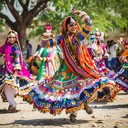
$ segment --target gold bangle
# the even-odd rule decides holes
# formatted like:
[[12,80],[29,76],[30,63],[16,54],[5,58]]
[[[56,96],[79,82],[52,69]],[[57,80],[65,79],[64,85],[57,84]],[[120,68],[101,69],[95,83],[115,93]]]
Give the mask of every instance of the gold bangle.
[[88,15],[83,11],[81,11],[79,15],[81,17],[86,16],[84,15]]

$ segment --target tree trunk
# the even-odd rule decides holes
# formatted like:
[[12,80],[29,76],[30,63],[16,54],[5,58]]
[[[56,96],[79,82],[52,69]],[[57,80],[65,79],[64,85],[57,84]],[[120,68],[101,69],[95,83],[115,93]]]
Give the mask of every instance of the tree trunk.
[[[6,10],[7,8],[13,16],[15,20],[15,22],[12,21],[10,17],[1,12],[0,13],[0,18],[5,19],[6,24],[11,28],[17,32],[19,36],[20,46],[21,44],[21,49],[24,50],[25,48],[27,36],[26,33],[26,29],[30,26],[32,22],[34,17],[38,15],[40,11],[45,9],[47,6],[47,2],[50,0],[37,0],[36,4],[34,6],[31,0],[26,0],[28,1],[24,2],[21,0],[17,0],[17,1],[20,5],[22,7],[23,11],[19,12],[18,9],[18,5],[17,3],[17,8],[14,7],[16,0],[5,0],[1,2],[7,6]],[[30,9],[31,8],[33,9]]]
[[27,29],[25,24],[23,24],[23,21],[21,24],[17,26],[17,31],[19,36],[19,40],[22,51],[24,51],[25,50],[26,40],[27,39],[26,30]]
[[26,32],[26,28],[21,27],[23,28],[21,29],[20,29],[18,33],[19,35],[19,39],[22,51],[23,50],[25,50],[26,41],[27,37]]

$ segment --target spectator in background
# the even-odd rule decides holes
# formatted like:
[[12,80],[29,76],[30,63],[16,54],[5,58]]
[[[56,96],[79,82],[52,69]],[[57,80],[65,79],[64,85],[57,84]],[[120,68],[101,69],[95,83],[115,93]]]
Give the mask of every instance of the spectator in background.
[[[59,68],[61,63],[63,59],[63,55],[61,51],[61,50],[57,44],[57,46],[47,47],[48,48],[42,47],[34,54],[34,57],[37,63],[38,60],[40,63],[39,68],[40,66],[39,72],[37,76],[36,80],[43,81],[41,80],[45,78],[48,77],[46,78],[52,77]],[[45,44],[48,40],[53,39],[51,40],[55,40],[56,38],[52,33],[52,25],[49,23],[48,22],[45,26],[46,32],[43,33],[43,35],[41,45]]]
[[118,76],[116,78],[116,82],[121,88],[123,90],[126,92],[128,92],[128,43],[126,40],[124,47],[125,48],[124,51],[119,58],[120,62],[121,60],[122,66],[119,72],[118,71]]
[[125,35],[121,34],[119,40],[117,40],[120,47],[121,47],[120,52],[120,56],[125,50],[125,48],[127,44],[127,42],[124,38],[124,36]]
[[[98,29],[94,30],[93,29],[91,36],[90,34],[91,44],[89,48],[88,46],[88,50],[90,55],[93,60],[94,63],[96,67],[98,72],[101,74],[105,75],[106,73],[106,75],[109,74],[109,71],[106,67],[105,62],[105,58],[108,58],[109,54],[108,56],[107,50],[105,44],[101,42],[102,33],[98,31]],[[103,42],[103,37],[102,40]]]
[[25,51],[26,55],[26,59],[25,57],[26,61],[31,55],[32,57],[32,46],[29,42],[29,40],[26,40],[26,53]]
[[38,44],[36,49],[36,53],[41,47],[41,46],[42,45]]
[[8,32],[8,34],[4,44],[0,47],[0,54],[1,56],[4,55],[4,65],[1,70],[0,73],[0,94],[2,95],[2,99],[4,95],[4,99],[6,98],[9,104],[8,109],[9,112],[16,112],[16,105],[17,105],[15,101],[15,97],[17,94],[22,95],[26,94],[29,89],[29,87],[33,85],[32,81],[33,81],[30,74],[27,69],[23,61],[20,45],[18,35],[18,33],[12,30]]
[[111,40],[107,42],[107,46],[109,55],[107,63],[107,67],[111,70],[112,70],[116,73],[118,71],[117,68],[117,56],[118,44],[113,40]]

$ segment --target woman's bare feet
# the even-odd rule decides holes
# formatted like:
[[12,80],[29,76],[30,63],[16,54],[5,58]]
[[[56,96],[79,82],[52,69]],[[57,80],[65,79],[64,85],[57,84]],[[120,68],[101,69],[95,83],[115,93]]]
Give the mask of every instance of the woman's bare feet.
[[90,106],[86,103],[84,105],[84,109],[88,114],[92,114],[93,112]]

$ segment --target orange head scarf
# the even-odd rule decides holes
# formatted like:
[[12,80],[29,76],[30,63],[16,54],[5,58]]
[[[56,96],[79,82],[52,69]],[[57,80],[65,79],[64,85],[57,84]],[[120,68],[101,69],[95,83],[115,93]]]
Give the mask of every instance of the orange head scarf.
[[74,17],[70,16],[66,17],[62,22],[61,27],[61,31],[63,38],[64,36],[67,31],[67,25],[72,22],[72,19],[76,21],[77,27],[78,32],[80,30],[82,29],[80,28],[79,24]]

